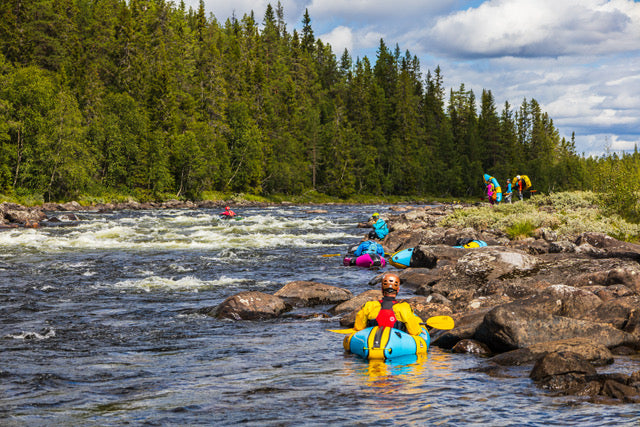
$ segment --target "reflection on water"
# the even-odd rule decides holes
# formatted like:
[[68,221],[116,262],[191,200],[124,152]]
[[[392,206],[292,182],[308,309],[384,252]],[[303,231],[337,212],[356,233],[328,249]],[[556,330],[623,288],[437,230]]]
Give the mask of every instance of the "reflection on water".
[[[488,362],[474,356],[453,354],[432,347],[427,356],[384,362],[368,362],[343,352],[341,336],[325,330],[339,327],[337,319],[318,317],[303,320],[291,318],[260,322],[219,321],[199,313],[201,309],[213,307],[230,295],[249,289],[272,293],[291,280],[313,280],[346,288],[356,294],[370,289],[369,281],[377,272],[342,266],[341,258],[320,256],[344,251],[365,233],[354,226],[375,211],[387,212],[383,206],[329,206],[326,214],[307,214],[308,206],[235,209],[246,219],[223,223],[212,210],[85,213],[79,226],[35,229],[13,229],[0,233],[0,397],[0,425],[241,425],[562,425],[637,425],[638,407],[592,405],[574,398],[552,398],[531,383],[526,367],[513,368],[505,376],[489,376],[477,370]],[[627,370],[639,361],[626,359]]]

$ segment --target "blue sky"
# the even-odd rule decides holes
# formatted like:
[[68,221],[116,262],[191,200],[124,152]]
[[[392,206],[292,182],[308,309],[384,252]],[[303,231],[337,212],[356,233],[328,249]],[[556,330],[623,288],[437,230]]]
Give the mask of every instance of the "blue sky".
[[[402,52],[408,50],[419,58],[424,73],[440,65],[446,87],[458,89],[462,83],[479,97],[483,89],[492,90],[499,113],[506,101],[516,108],[526,99],[535,98],[554,121],[561,135],[569,139],[575,131],[577,152],[587,155],[600,155],[608,151],[629,151],[640,144],[640,2],[628,0],[285,0],[281,0],[289,31],[300,30],[305,7],[309,11],[315,36],[330,44],[338,58],[347,47],[353,58],[367,56],[374,62],[381,37],[391,49],[398,44]],[[206,10],[222,22],[234,14],[239,18],[253,10],[258,22],[262,22],[267,4],[277,5],[277,0],[204,0]],[[200,0],[185,0],[185,5],[196,8]]]

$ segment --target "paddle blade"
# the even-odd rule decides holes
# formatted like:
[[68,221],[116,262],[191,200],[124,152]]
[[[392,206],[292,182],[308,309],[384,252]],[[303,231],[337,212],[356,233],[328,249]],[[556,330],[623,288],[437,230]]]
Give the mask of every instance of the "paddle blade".
[[454,320],[449,316],[434,316],[429,318],[426,322],[427,326],[437,329],[445,330],[449,330],[454,328]]
[[324,254],[320,256],[324,257],[331,257],[340,256],[343,254]]
[[327,331],[340,334],[351,334],[355,332],[356,332],[356,330],[352,328],[348,328],[350,329],[334,329],[336,330],[327,329]]

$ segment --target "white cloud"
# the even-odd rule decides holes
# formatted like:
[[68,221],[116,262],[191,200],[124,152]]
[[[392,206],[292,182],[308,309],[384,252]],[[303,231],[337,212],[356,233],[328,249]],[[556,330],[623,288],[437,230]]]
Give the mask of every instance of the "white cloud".
[[350,52],[353,50],[353,33],[351,29],[343,26],[340,26],[335,28],[329,33],[321,35],[318,37],[323,40],[323,42],[331,45],[334,53],[339,56],[343,52],[345,48]]
[[619,52],[640,47],[640,5],[630,0],[571,0],[567,1],[551,0],[490,0],[475,8],[441,17],[433,28],[424,32],[423,44],[436,41],[441,53],[471,57],[492,57],[509,56],[532,57]]

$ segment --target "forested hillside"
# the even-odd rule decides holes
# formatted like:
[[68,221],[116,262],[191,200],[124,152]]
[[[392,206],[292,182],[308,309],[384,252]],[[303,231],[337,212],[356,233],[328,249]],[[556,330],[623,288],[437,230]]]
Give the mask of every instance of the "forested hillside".
[[299,30],[286,28],[282,5],[269,6],[261,20],[250,11],[241,18],[207,16],[202,1],[197,11],[162,0],[3,0],[0,4],[0,193],[33,192],[42,194],[45,200],[66,200],[82,195],[113,191],[136,195],[199,198],[205,191],[227,191],[254,194],[298,194],[312,189],[341,198],[352,194],[462,196],[482,194],[482,173],[492,173],[500,182],[519,173],[529,175],[539,191],[597,187],[596,171],[619,159],[585,159],[576,153],[574,143],[561,138],[551,119],[534,98],[497,106],[490,89],[483,90],[479,99],[461,83],[457,90],[445,90],[441,69],[422,70],[417,57],[381,40],[375,59],[351,57],[347,51],[337,54],[314,35],[310,16],[306,13]]

